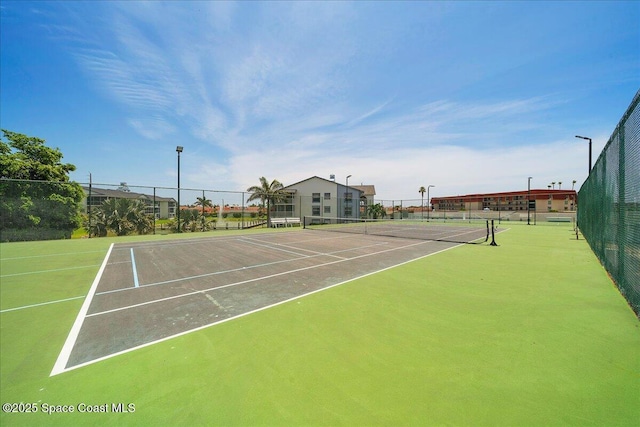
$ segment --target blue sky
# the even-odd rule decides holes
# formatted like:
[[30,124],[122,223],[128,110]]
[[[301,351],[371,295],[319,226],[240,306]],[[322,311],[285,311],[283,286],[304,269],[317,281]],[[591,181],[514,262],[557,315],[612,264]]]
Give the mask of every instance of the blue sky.
[[182,187],[241,191],[257,183],[260,176],[290,184],[314,175],[345,181],[375,185],[379,199],[419,199],[418,187],[432,185],[431,196],[526,189],[528,175],[534,188],[545,188],[554,180],[578,188],[587,176],[588,144],[574,137],[577,133],[593,138],[595,160],[640,86],[640,2],[238,2],[29,2],[5,1],[1,2],[1,74],[0,123],[2,128],[46,139],[48,145],[61,148],[65,160],[78,166],[71,178],[86,183],[91,172],[94,182],[165,186],[177,186],[176,145],[184,146],[181,162]]

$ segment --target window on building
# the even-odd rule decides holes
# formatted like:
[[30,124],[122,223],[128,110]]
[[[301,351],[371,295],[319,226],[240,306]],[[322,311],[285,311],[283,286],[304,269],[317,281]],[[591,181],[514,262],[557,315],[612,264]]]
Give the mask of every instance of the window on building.
[[320,207],[318,206],[313,206],[312,209],[312,215],[315,216],[320,216]]
[[312,193],[312,203],[320,203],[320,193]]
[[331,212],[331,206],[324,206],[324,213],[326,214],[330,214]]
[[324,200],[330,200],[331,198],[331,193],[324,193]]

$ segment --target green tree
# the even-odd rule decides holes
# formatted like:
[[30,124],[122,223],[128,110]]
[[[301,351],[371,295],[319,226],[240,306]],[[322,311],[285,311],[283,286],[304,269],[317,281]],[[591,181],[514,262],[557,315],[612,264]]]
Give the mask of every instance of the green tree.
[[196,231],[197,226],[199,217],[199,213],[197,209],[188,209],[182,211],[181,217],[182,221],[184,221],[182,225],[184,230],[192,231]]
[[70,181],[68,174],[76,169],[74,165],[62,162],[63,155],[58,148],[46,147],[45,140],[2,129],[3,135],[6,141],[0,139],[0,232],[4,241],[70,238],[72,233],[81,224],[80,203],[85,195],[81,185]]
[[267,224],[270,225],[270,206],[275,203],[282,200],[286,197],[286,193],[283,190],[283,184],[274,179],[270,184],[265,177],[260,177],[260,186],[253,186],[248,188],[247,191],[251,194],[247,201],[248,202],[259,199],[264,207],[266,202]]
[[201,214],[201,223],[202,231],[206,231],[207,227],[205,213],[205,208],[208,207],[213,208],[212,200],[206,199],[203,194],[203,197],[197,197],[196,199],[195,206],[201,206],[202,209]]
[[386,214],[384,207],[380,203],[376,203],[378,204],[369,205],[367,209],[367,213],[370,218],[375,219],[379,218],[383,218],[387,215]]
[[82,225],[84,229],[88,232],[90,237],[94,236],[97,237],[107,237],[108,231],[106,225],[106,220],[104,212],[100,208],[92,210],[91,215],[84,215],[82,221]]
[[104,201],[100,207],[92,214],[93,218],[90,224],[84,225],[92,235],[101,236],[106,236],[108,229],[119,236],[123,236],[135,232],[139,234],[149,234],[153,229],[153,221],[152,216],[146,213],[146,206],[144,202],[140,200],[121,198],[113,198]]

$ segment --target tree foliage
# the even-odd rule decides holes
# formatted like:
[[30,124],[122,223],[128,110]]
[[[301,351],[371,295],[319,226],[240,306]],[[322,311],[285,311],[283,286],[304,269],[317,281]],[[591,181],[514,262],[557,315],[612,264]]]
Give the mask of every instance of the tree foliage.
[[377,204],[369,205],[367,209],[367,214],[371,219],[383,218],[386,216],[386,212],[382,204],[378,203]]
[[80,203],[84,196],[84,192],[79,184],[70,181],[68,174],[76,169],[74,165],[62,162],[63,155],[58,148],[46,147],[45,140],[2,129],[5,140],[0,140],[0,229],[3,241],[69,238],[76,227],[80,226]]
[[247,190],[251,195],[246,202],[250,202],[254,200],[260,200],[263,207],[266,205],[267,217],[267,223],[270,223],[270,205],[282,200],[286,197],[286,193],[283,191],[284,185],[275,179],[270,184],[265,177],[260,177],[260,185],[249,187]]
[[92,212],[91,218],[87,217],[84,226],[92,236],[104,237],[110,231],[119,236],[127,235],[134,232],[141,235],[149,233],[153,231],[153,217],[146,213],[146,206],[144,202],[139,200],[124,198],[113,198],[104,201],[101,206]]

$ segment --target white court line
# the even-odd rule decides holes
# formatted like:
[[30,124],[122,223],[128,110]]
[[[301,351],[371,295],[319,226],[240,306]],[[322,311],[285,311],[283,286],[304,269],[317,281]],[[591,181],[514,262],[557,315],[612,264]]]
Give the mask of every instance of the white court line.
[[25,256],[19,257],[1,258],[0,261],[16,260],[21,259],[27,259],[47,257],[63,256],[72,255],[92,253],[98,253],[98,252],[102,253],[105,252],[101,250],[97,250],[95,251],[78,252],[66,253],[46,254],[40,255]]
[[[319,254],[345,259],[344,257],[337,256],[330,253],[324,253],[317,251],[310,250],[286,244],[277,243],[273,243],[269,244],[259,240],[248,238],[242,239],[253,245],[267,248],[282,251],[293,254],[298,255],[305,255],[301,253],[298,253],[283,249],[281,248],[288,248],[311,253],[318,255]],[[263,243],[261,244],[255,242],[257,242]],[[305,243],[304,241],[299,243]]]
[[[254,246],[262,247],[287,253],[299,256],[308,256],[304,254],[299,252],[294,252],[290,250],[282,249],[286,247],[300,251],[312,252],[314,251],[309,251],[281,244],[273,243],[269,244],[262,241],[249,238],[242,238],[237,241],[250,244]],[[283,247],[277,247],[281,245]]]
[[[263,307],[205,325],[169,336],[101,357],[90,361],[79,364],[55,373],[56,375],[62,373],[70,371],[134,351],[169,340],[195,332],[217,325],[243,317],[312,295],[354,281],[407,264],[427,257],[432,256],[463,245],[462,243],[454,246],[406,261],[396,265],[388,267],[372,272],[338,283],[300,295]],[[55,375],[52,372],[51,376]]]
[[[305,255],[295,258],[258,264],[249,266],[245,266],[232,269],[219,271],[192,276],[185,277],[141,285],[140,288],[162,285],[201,278],[230,273],[280,264],[298,261],[300,260],[324,256],[332,256],[343,260],[347,260],[350,258],[340,257],[333,254],[383,245],[388,245],[387,241],[368,245],[360,246],[353,248],[340,250],[327,253],[318,252],[313,255]],[[96,293],[96,295],[102,295],[132,290],[132,288],[120,288]],[[108,263],[112,265],[116,263]]]
[[237,282],[182,294],[158,299],[132,305],[94,313],[86,315],[86,317],[92,317],[130,309],[189,296],[206,293],[211,291],[263,280],[317,268],[349,261],[361,258],[377,255],[384,253],[407,248],[428,243],[428,241],[421,241],[421,242],[399,247],[392,248],[373,253],[365,254],[350,258],[333,261],[312,266],[300,268],[283,272]]
[[113,250],[114,245],[112,242],[95,279],[78,314],[69,334],[57,359],[51,372],[50,376],[56,375],[64,371],[72,350],[74,346],[94,295],[99,282],[108,262],[112,250]]
[[0,310],[0,313],[15,311],[30,308],[36,307],[57,303],[69,301],[77,299],[84,298],[84,296],[78,296],[76,297],[72,297],[64,299],[51,301],[40,303],[23,306],[12,308]]
[[134,249],[132,248],[131,247],[130,251],[132,267],[133,277],[134,283],[134,287],[137,288],[139,287],[139,283],[136,265],[134,253]]
[[55,272],[87,268],[91,268],[99,266],[99,263],[94,265],[80,266],[55,269],[47,270],[43,270],[27,272],[11,274],[1,275],[0,274],[0,278],[8,277],[12,277],[25,275],[36,274]]

